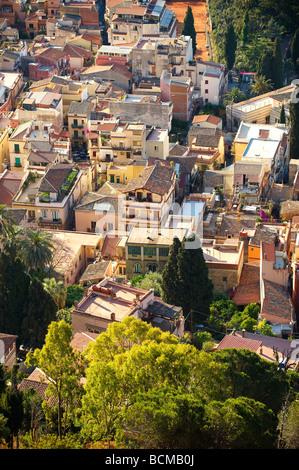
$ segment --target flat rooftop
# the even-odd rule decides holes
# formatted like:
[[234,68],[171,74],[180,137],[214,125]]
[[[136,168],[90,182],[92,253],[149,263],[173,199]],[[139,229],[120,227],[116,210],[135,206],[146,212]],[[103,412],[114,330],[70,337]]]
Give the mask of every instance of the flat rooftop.
[[247,158],[252,158],[271,159],[274,157],[278,147],[281,141],[275,140],[267,140],[252,138],[247,145],[242,157]]

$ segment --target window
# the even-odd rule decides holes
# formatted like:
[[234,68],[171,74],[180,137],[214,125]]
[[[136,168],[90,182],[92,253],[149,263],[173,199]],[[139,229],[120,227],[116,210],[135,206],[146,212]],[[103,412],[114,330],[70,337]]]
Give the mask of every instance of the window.
[[134,272],[137,273],[141,273],[141,265],[138,263],[137,262],[134,266]]
[[52,217],[53,221],[57,221],[59,217],[59,212],[56,210],[52,210]]
[[108,231],[114,230],[113,229],[113,223],[108,223]]
[[19,144],[14,144],[14,153],[20,153],[20,151]]
[[205,80],[205,84],[208,84],[208,80]]
[[150,264],[146,267],[148,268],[148,272],[156,272],[157,268],[157,265],[155,264]]
[[141,255],[141,247],[139,246],[128,246],[128,254],[131,255]]
[[47,210],[42,210],[42,216],[43,218],[47,218]]
[[223,277],[223,282],[227,282],[227,277]]
[[168,257],[169,253],[169,248],[165,248],[161,247],[159,249],[159,255],[164,257]]
[[114,183],[114,175],[110,175],[110,182]]
[[15,158],[15,166],[21,166],[21,162],[19,157]]
[[208,89],[205,89],[205,94],[208,94]]
[[77,127],[78,126],[78,122],[77,119],[74,119],[73,121],[73,125]]
[[95,221],[91,221],[91,230],[94,231],[95,231],[96,226],[96,222]]
[[144,247],[144,255],[147,256],[156,256],[156,247]]

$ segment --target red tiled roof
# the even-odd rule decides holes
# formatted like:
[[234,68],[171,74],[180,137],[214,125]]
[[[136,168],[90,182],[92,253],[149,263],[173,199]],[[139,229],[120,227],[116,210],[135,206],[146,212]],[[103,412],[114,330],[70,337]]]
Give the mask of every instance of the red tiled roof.
[[275,247],[273,244],[267,243],[262,241],[261,243],[262,259],[275,263]]
[[204,122],[208,122],[216,125],[220,123],[218,122],[221,122],[221,118],[213,115],[195,115],[193,119],[193,123]]
[[264,279],[263,281],[264,287],[264,294],[265,296],[262,305],[261,315],[271,321],[271,317],[276,317],[280,318],[283,323],[289,322],[294,318],[292,318],[294,309],[292,301],[290,295],[286,289],[282,286]]
[[239,284],[236,289],[233,296],[233,301],[238,305],[247,305],[250,303],[260,303],[260,262],[252,262],[248,263],[244,263],[241,275]]
[[7,171],[0,179],[0,204],[4,204],[8,206],[12,205],[12,200],[15,195],[20,188],[23,179],[25,174],[23,171]]
[[249,349],[249,350],[257,353],[262,345],[262,341],[259,341],[232,335],[226,335],[222,340],[217,346],[217,350],[225,349],[228,348],[245,349]]

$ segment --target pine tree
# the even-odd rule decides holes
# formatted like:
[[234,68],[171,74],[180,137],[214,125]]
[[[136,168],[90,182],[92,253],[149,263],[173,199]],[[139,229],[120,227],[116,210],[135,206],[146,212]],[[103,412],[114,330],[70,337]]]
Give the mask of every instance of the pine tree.
[[235,32],[234,27],[232,23],[230,23],[227,28],[224,39],[224,54],[226,62],[227,69],[230,70],[233,68],[235,61],[235,56],[237,45],[237,38]]
[[174,305],[178,305],[179,299],[179,289],[178,268],[177,259],[179,251],[181,247],[181,242],[178,237],[174,237],[173,242],[170,248],[169,255],[167,262],[163,270],[162,275],[161,290],[162,288],[162,297],[164,301],[170,304]]
[[299,159],[299,88],[297,86],[295,96],[296,100],[291,101],[289,107],[291,125],[290,142],[290,159]]
[[192,40],[193,53],[193,57],[196,53],[196,32],[194,24],[194,19],[192,10],[190,6],[188,5],[186,13],[183,24],[183,26],[181,34],[187,36],[191,36]]
[[274,42],[274,46],[272,62],[272,82],[275,90],[276,89],[280,88],[283,86],[284,78],[284,69],[282,57],[281,42],[279,38],[277,37]]
[[281,123],[285,124],[286,122],[286,118],[284,104],[282,104],[280,115],[279,123]]

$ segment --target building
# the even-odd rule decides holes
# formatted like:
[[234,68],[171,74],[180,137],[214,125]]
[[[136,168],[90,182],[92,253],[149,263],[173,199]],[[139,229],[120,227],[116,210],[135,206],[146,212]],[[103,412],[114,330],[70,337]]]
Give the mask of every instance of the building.
[[69,129],[72,146],[75,149],[81,148],[83,150],[87,152],[87,144],[89,131],[88,126],[88,122],[90,118],[91,113],[95,107],[94,103],[88,100],[82,101],[72,101],[69,107],[68,114],[68,129]]
[[11,370],[13,367],[17,362],[17,349],[16,344],[17,336],[12,335],[3,333],[0,333],[0,364],[4,366],[6,370]]
[[2,173],[0,173],[0,204],[6,205],[8,207],[12,208],[12,201],[14,197],[21,187],[25,180],[27,176],[28,172],[24,171],[25,172],[19,171],[12,171],[7,169]]
[[242,122],[262,124],[269,124],[273,125],[279,122],[280,113],[282,104],[284,104],[287,121],[289,116],[289,110],[288,106],[293,92],[295,88],[295,84],[293,83],[285,87],[252,98],[241,102],[226,106],[226,121],[227,129],[231,131],[236,132]]
[[155,78],[160,78],[163,72],[170,72],[175,78],[186,74],[186,68],[189,62],[193,60],[192,40],[190,36],[181,36],[177,38],[157,37],[150,35],[147,37],[141,37],[137,42],[132,49],[132,73],[139,79],[144,77]]
[[102,244],[102,237],[98,234],[81,233],[72,231],[59,231],[55,230],[51,232],[53,236],[52,239],[54,246],[54,254],[53,259],[49,268],[48,275],[55,278],[58,281],[62,281],[66,287],[75,284],[79,284],[80,279],[88,266],[98,260]]
[[169,101],[173,103],[173,119],[179,119],[177,120],[187,121],[191,120],[193,112],[193,87],[191,79],[188,77],[181,76],[179,77],[175,77],[170,73],[163,71],[160,79],[161,99],[162,101],[169,102]]
[[104,81],[113,82],[113,84],[122,89],[127,93],[131,93],[132,89],[133,81],[133,74],[129,70],[127,66],[114,62],[102,65],[94,65],[89,67],[85,70],[80,73],[79,76],[81,81],[88,80],[93,80],[101,82]]
[[197,155],[197,165],[200,170],[214,169],[218,166],[224,164],[225,156],[225,144],[224,137],[221,130],[217,127],[211,128],[204,128],[192,125],[189,130],[188,135],[188,142],[189,150],[187,156]]
[[98,284],[91,286],[86,294],[80,302],[76,302],[72,312],[72,321],[73,335],[79,331],[83,331],[99,333],[107,330],[109,324],[113,322],[120,322],[125,318],[132,316],[170,333],[179,336],[183,336],[184,332],[184,320],[181,308],[165,304],[161,299],[154,296],[153,288],[148,291],[105,279]]
[[126,275],[129,279],[136,276],[145,274],[149,272],[162,272],[168,259],[169,254],[169,250],[173,242],[173,238],[177,237],[182,241],[188,232],[188,229],[180,229],[162,228],[158,230],[148,229],[143,229],[135,226],[128,235],[125,245],[126,255]]
[[82,232],[89,232],[101,234],[104,236],[107,233],[117,229],[118,227],[119,211],[121,206],[117,195],[113,196],[105,196],[97,192],[86,192],[75,207],[74,209],[75,213],[75,226],[77,231]]
[[142,227],[161,228],[169,216],[169,212],[173,209],[175,194],[175,183],[176,175],[175,170],[171,167],[159,164],[155,164],[145,168],[139,177],[130,180],[124,189],[122,190],[123,196],[122,214],[120,222],[120,229],[129,232],[131,228],[137,226]]
[[127,7],[117,7],[114,15],[110,22],[110,28],[108,32],[108,40],[111,45],[136,43],[142,36],[152,35],[175,38],[176,34],[177,21],[174,12],[166,8],[166,1],[162,0],[153,0],[141,5],[133,4]]
[[171,126],[173,113],[173,102],[164,102],[156,96],[139,95],[131,94],[127,94],[119,99],[109,102],[109,109],[111,114],[123,121],[131,121],[135,122],[137,121],[151,127],[171,130]]

